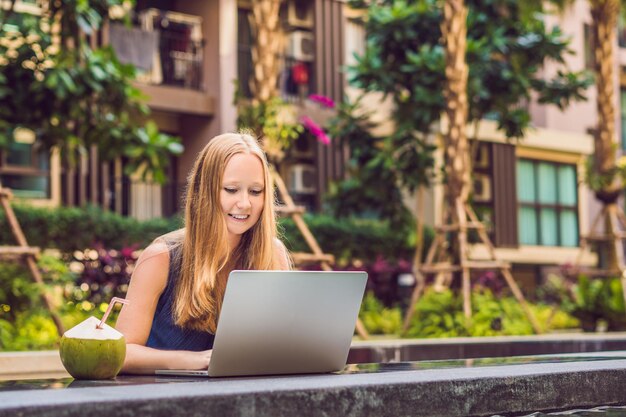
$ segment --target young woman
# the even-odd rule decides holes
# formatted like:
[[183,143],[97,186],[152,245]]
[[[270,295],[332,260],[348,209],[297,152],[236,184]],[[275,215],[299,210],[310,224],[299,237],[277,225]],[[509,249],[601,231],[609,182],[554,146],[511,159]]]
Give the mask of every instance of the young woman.
[[214,337],[229,273],[235,269],[276,270],[290,268],[290,261],[284,245],[277,238],[274,208],[274,196],[267,159],[256,140],[249,135],[229,133],[214,137],[198,156],[188,179],[184,228],[158,238],[144,250],[135,267],[126,297],[131,303],[122,309],[116,327],[125,337],[128,348],[122,373],[153,373],[155,369],[205,369],[209,364]]

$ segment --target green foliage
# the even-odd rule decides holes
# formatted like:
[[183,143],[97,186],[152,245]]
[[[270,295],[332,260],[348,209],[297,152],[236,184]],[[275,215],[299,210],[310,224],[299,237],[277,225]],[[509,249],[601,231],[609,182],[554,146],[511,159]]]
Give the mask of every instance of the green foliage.
[[[470,320],[466,319],[463,312],[463,298],[449,289],[440,292],[428,289],[415,306],[415,312],[408,330],[404,336],[421,338],[440,337],[517,335],[533,334],[534,330],[518,301],[511,296],[496,296],[489,290],[485,288],[475,288],[472,293],[472,316]],[[530,304],[531,309],[543,327],[543,331],[576,327],[579,322],[565,312],[543,304]]]
[[387,308],[376,298],[372,292],[368,292],[363,299],[360,311],[359,316],[369,334],[377,334],[398,335],[402,327],[402,314],[400,308],[396,307],[392,308]]
[[[138,249],[147,246],[154,238],[182,227],[182,220],[178,217],[140,221],[91,206],[83,208],[71,207],[41,208],[24,205],[15,205],[14,210],[29,243],[44,249],[58,249],[64,254],[70,255],[77,251],[100,246],[109,249],[121,249],[126,246],[134,246]],[[400,229],[393,228],[388,222],[372,219],[347,218],[339,219],[327,215],[307,213],[304,219],[325,252],[333,254],[340,265],[344,265],[355,259],[374,261],[379,255],[386,259],[411,259],[415,248],[415,228],[409,225]],[[310,251],[300,232],[291,218],[281,218],[279,223],[285,243],[290,251]],[[0,244],[15,244],[4,214],[0,211]],[[432,239],[433,231],[426,227],[426,248]]]
[[[404,259],[412,259],[415,248],[415,227],[407,227],[400,229],[394,228],[387,222],[371,219],[347,218],[339,219],[326,215],[305,214],[304,219],[308,226],[320,245],[324,252],[334,254],[338,265],[346,265],[357,259],[373,262],[378,256],[391,260]],[[303,238],[292,219],[285,218],[280,220],[285,243],[288,249],[293,252],[310,251]],[[433,234],[431,229],[426,229],[426,248],[432,239]]]
[[295,108],[279,98],[275,98],[263,103],[256,103],[241,96],[238,90],[235,96],[235,103],[238,109],[237,126],[239,130],[244,131],[248,130],[253,132],[254,136],[263,140],[263,148],[272,162],[278,162],[284,157],[284,153],[304,131],[304,127],[298,122]]
[[59,337],[54,323],[48,312],[43,310],[40,298],[41,291],[46,291],[56,305],[62,304],[62,291],[67,284],[72,285],[74,277],[62,261],[52,256],[42,255],[39,260],[38,265],[45,279],[45,285],[43,289],[34,283],[25,266],[17,262],[13,263],[6,262],[0,263],[0,350],[20,350],[53,348]]
[[626,184],[626,156],[621,156],[613,166],[607,171],[601,172],[597,172],[594,166],[594,161],[595,155],[592,155],[587,159],[585,168],[585,181],[592,191],[596,191],[609,190],[614,185],[616,178],[620,184]]
[[7,351],[41,350],[58,348],[59,335],[54,323],[47,312],[40,311],[36,312],[25,311],[18,314],[14,323],[0,318],[0,350]]
[[[374,126],[369,120],[369,115],[359,112],[359,101],[352,103],[347,101],[339,105],[337,115],[330,123],[329,132],[333,137],[338,138],[350,148],[350,157],[346,165],[347,179],[331,183],[324,200],[329,210],[337,217],[362,216],[389,220],[391,226],[397,229],[409,227],[413,224],[412,216],[404,204],[402,195],[397,185],[400,181],[403,169],[399,160],[392,164],[394,150],[389,148],[390,142],[371,133]],[[429,146],[429,152],[416,152],[415,157],[420,159],[405,163],[416,163],[417,172],[425,172],[432,163]],[[415,177],[416,183],[424,183],[427,179]]]
[[109,7],[121,7],[122,0],[91,0],[78,2],[47,2],[41,16],[4,12],[0,13],[0,91],[0,146],[7,146],[13,141],[15,128],[29,129],[35,132],[38,144],[45,149],[59,148],[68,163],[73,164],[78,156],[94,145],[98,148],[100,157],[106,159],[123,156],[128,160],[127,169],[160,182],[165,182],[165,170],[171,154],[180,154],[183,149],[179,139],[158,132],[155,123],[140,124],[137,120],[148,115],[149,109],[142,101],[142,93],[131,84],[135,77],[135,67],[119,62],[112,47],[92,49],[83,34],[94,35],[108,15]]
[[592,279],[584,275],[580,275],[576,283],[571,288],[571,298],[564,303],[565,308],[575,317],[579,319],[585,330],[594,331],[596,328],[598,320],[607,320],[609,330],[622,330],[626,328],[626,320],[624,306],[624,302],[620,278]]
[[[60,315],[64,328],[69,329],[92,315],[98,317],[102,316],[108,306],[107,302],[94,303],[89,300],[91,291],[89,286],[75,284],[77,277],[69,269],[66,263],[54,256],[42,255],[37,262],[45,281],[43,289],[34,283],[26,267],[18,263],[0,262],[0,351],[14,351],[52,349],[57,348],[60,337],[49,312],[44,309],[40,297],[41,291],[45,291],[51,299],[56,312]],[[118,311],[114,311],[108,322],[115,322]]]
[[562,309],[562,307],[543,304],[536,305],[531,305],[531,309],[536,318],[539,323],[544,323],[547,330],[562,330],[580,328],[581,323],[578,319]]
[[[121,248],[132,245],[143,247],[150,243],[154,238],[180,227],[182,223],[181,219],[176,217],[168,219],[155,219],[142,222],[94,207],[79,208],[75,207],[41,208],[23,205],[14,205],[14,210],[28,241],[30,245],[39,247],[43,249],[55,248],[66,254],[70,254],[77,250],[81,251],[87,248],[93,248],[97,243],[109,248]],[[0,244],[15,244],[13,237],[3,212],[0,212]]]
[[463,315],[461,298],[454,295],[452,291],[448,290],[440,292],[430,290],[425,292],[418,302],[415,307],[415,312],[409,328],[404,336],[417,338],[450,337],[467,336],[469,335],[465,327],[465,319]]
[[[375,2],[359,1],[350,1],[353,6],[367,9],[367,16],[364,20],[367,35],[365,52],[349,70],[351,84],[368,92],[382,92],[393,100],[395,128],[392,135],[384,139],[386,165],[394,168],[402,184],[410,188],[426,182],[433,161],[423,156],[433,152],[428,145],[429,134],[444,111],[445,60],[441,30],[442,13],[438,0],[383,0]],[[467,62],[469,67],[468,94],[469,110],[468,123],[476,123],[489,115],[508,138],[521,138],[530,124],[530,116],[526,107],[519,104],[537,97],[540,103],[551,104],[563,109],[572,100],[584,99],[583,90],[593,82],[589,74],[569,72],[564,66],[564,58],[569,52],[568,41],[557,27],[548,30],[540,14],[532,14],[518,0],[472,0],[466,2],[469,10],[467,25]],[[550,80],[540,71],[546,61],[553,61],[563,65]]]

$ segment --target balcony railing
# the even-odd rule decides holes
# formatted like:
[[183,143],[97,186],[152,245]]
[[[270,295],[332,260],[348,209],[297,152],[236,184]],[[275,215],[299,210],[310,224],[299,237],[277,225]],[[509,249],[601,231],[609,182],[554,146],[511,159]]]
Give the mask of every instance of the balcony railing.
[[160,84],[175,86],[199,90],[202,84],[202,74],[203,42],[191,40],[188,34],[181,32],[161,31],[159,39],[159,63],[162,76]]
[[138,80],[145,83],[159,85],[177,86],[190,89],[201,90],[203,85],[203,58],[204,42],[202,38],[201,17],[154,9],[146,9],[139,14],[139,27],[128,28],[122,25],[113,24],[110,28],[110,41],[112,46],[116,51],[121,62],[134,64],[139,69]]

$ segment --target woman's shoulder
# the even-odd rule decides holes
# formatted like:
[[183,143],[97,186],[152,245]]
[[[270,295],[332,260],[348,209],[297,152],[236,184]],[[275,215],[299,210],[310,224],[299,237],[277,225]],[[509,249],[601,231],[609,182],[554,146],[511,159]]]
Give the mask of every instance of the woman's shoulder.
[[278,261],[280,269],[284,270],[288,270],[292,268],[292,262],[287,249],[283,242],[278,238],[274,238],[274,250],[276,255],[275,257]]
[[276,249],[281,249],[286,250],[286,248],[283,242],[280,238],[276,237],[275,237],[273,241],[274,241],[274,245]]
[[169,261],[169,256],[170,248],[167,242],[161,238],[158,238],[143,250],[138,260],[138,264],[143,260],[144,262],[150,260],[157,262]]
[[139,257],[135,266],[132,278],[135,282],[139,281],[151,286],[155,285],[158,289],[163,290],[167,283],[170,259],[170,250],[166,242],[158,239],[146,247]]
[[181,228],[168,233],[161,236],[155,239],[153,243],[164,243],[169,248],[181,246],[184,240],[185,234],[185,229]]

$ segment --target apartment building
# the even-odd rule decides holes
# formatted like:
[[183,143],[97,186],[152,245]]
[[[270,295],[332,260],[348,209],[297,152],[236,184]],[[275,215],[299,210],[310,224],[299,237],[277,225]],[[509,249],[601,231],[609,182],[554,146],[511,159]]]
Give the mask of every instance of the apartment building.
[[[144,71],[136,84],[148,96],[153,118],[162,130],[182,137],[185,153],[172,161],[169,183],[163,186],[144,183],[123,173],[123,160],[103,163],[94,153],[84,157],[75,173],[61,166],[56,156],[38,155],[29,146],[29,138],[23,138],[9,154],[5,152],[0,160],[0,175],[4,184],[35,204],[60,205],[97,204],[117,212],[142,219],[170,215],[179,209],[186,176],[199,150],[216,134],[236,129],[236,109],[233,103],[237,81],[244,96],[250,93],[247,82],[251,72],[250,3],[243,0],[171,1],[159,0],[137,0],[133,28],[107,27],[103,39],[115,47],[123,59],[134,63]],[[583,182],[585,162],[594,149],[590,132],[596,124],[595,91],[594,86],[587,91],[588,102],[574,103],[564,112],[532,102],[530,106],[534,127],[522,141],[509,143],[489,120],[484,121],[478,134],[480,145],[475,167],[473,200],[476,210],[487,224],[499,258],[514,263],[517,277],[534,279],[548,269],[574,260],[578,254],[579,236],[587,231],[591,218],[600,208]],[[286,33],[286,46],[280,80],[281,97],[303,111],[308,111],[305,96],[316,92],[338,101],[345,95],[358,94],[347,85],[342,67],[352,62],[352,55],[363,51],[365,36],[363,29],[354,19],[355,14],[342,0],[285,0],[281,10],[281,21]],[[281,170],[296,201],[314,210],[320,208],[321,198],[330,180],[343,177],[347,151],[336,143],[326,146],[304,136],[295,144]],[[557,24],[570,36],[573,55],[565,57],[572,70],[590,68],[589,10],[586,0],[579,0],[564,13],[547,16],[548,24]],[[619,137],[617,146],[626,149],[626,135],[621,127],[626,120],[626,36],[620,36],[619,60],[617,64],[615,86],[620,95],[616,97]],[[425,204],[426,222],[434,226],[441,221],[442,187],[435,182]],[[388,123],[389,105],[374,94],[365,101],[375,112],[381,134],[394,128]],[[476,245],[473,249],[475,257],[487,256],[486,248]],[[32,7],[33,0],[21,0],[23,8]],[[586,253],[583,262],[592,263],[595,257]],[[554,70],[549,63],[543,72],[548,75]],[[406,199],[410,206],[416,200],[411,197]]]
[[[582,264],[595,265],[595,255],[588,252],[580,253],[579,238],[588,232],[591,221],[601,208],[584,182],[587,159],[593,152],[593,139],[591,133],[597,121],[595,104],[596,90],[593,86],[586,91],[588,101],[573,103],[564,111],[534,102],[529,103],[533,127],[521,141],[508,141],[492,121],[482,120],[477,136],[479,143],[474,163],[472,204],[479,216],[486,224],[498,258],[511,263],[517,280],[532,285],[543,276],[561,265],[575,262],[579,255]],[[566,12],[545,16],[548,26],[558,25],[571,40],[570,46],[574,53],[565,58],[570,70],[593,69],[589,7],[587,0],[578,0]],[[620,94],[615,98],[618,134],[616,146],[623,151],[626,147],[626,71],[626,35],[621,24],[615,88]],[[406,201],[413,211],[418,212],[417,204],[423,204],[426,223],[432,226],[442,223],[443,186],[437,179],[421,203],[413,196],[407,196]],[[391,133],[393,126],[389,121],[391,105],[373,93],[365,102],[370,110],[375,110],[375,119],[379,124],[377,134]],[[347,48],[358,53],[363,52],[365,33],[354,21],[348,20],[345,27]],[[486,259],[489,255],[487,248],[481,244],[471,245],[471,258]],[[556,71],[556,64],[548,63],[542,72],[548,76]],[[443,163],[443,151],[436,153],[438,163]],[[350,62],[352,51],[346,51],[346,62]],[[350,95],[360,94],[348,87],[346,92]],[[468,127],[468,137],[474,137],[474,131]],[[439,126],[439,134],[444,134],[444,126]],[[349,17],[355,13],[346,10],[345,14]]]
[[[180,137],[185,148],[183,155],[171,159],[168,184],[162,185],[146,183],[134,176],[124,174],[124,160],[105,162],[99,159],[95,149],[82,157],[76,168],[63,167],[57,155],[44,155],[34,149],[32,134],[23,133],[10,150],[0,155],[0,176],[4,185],[13,189],[16,195],[36,205],[49,206],[95,204],[122,214],[141,219],[171,215],[179,210],[187,175],[197,154],[214,135],[236,129],[236,108],[233,104],[237,82],[244,96],[249,94],[248,80],[251,74],[251,54],[250,3],[245,1],[228,0],[188,1],[137,0],[133,14],[133,28],[113,23],[103,28],[99,41],[113,46],[122,62],[133,63],[140,71],[136,85],[147,96],[152,118],[162,131]],[[343,62],[342,25],[343,2],[332,0],[287,0],[281,7],[281,22],[286,34],[286,44],[280,81],[281,97],[303,112],[314,111],[304,99],[308,94],[319,93],[341,101],[344,81],[339,70]],[[323,146],[310,138],[303,137],[295,146],[281,170],[294,199],[312,209],[320,208],[320,198],[329,179],[342,177],[346,150],[335,145]],[[16,0],[16,12],[38,14],[37,0]],[[296,72],[307,79],[305,83],[293,79]]]

